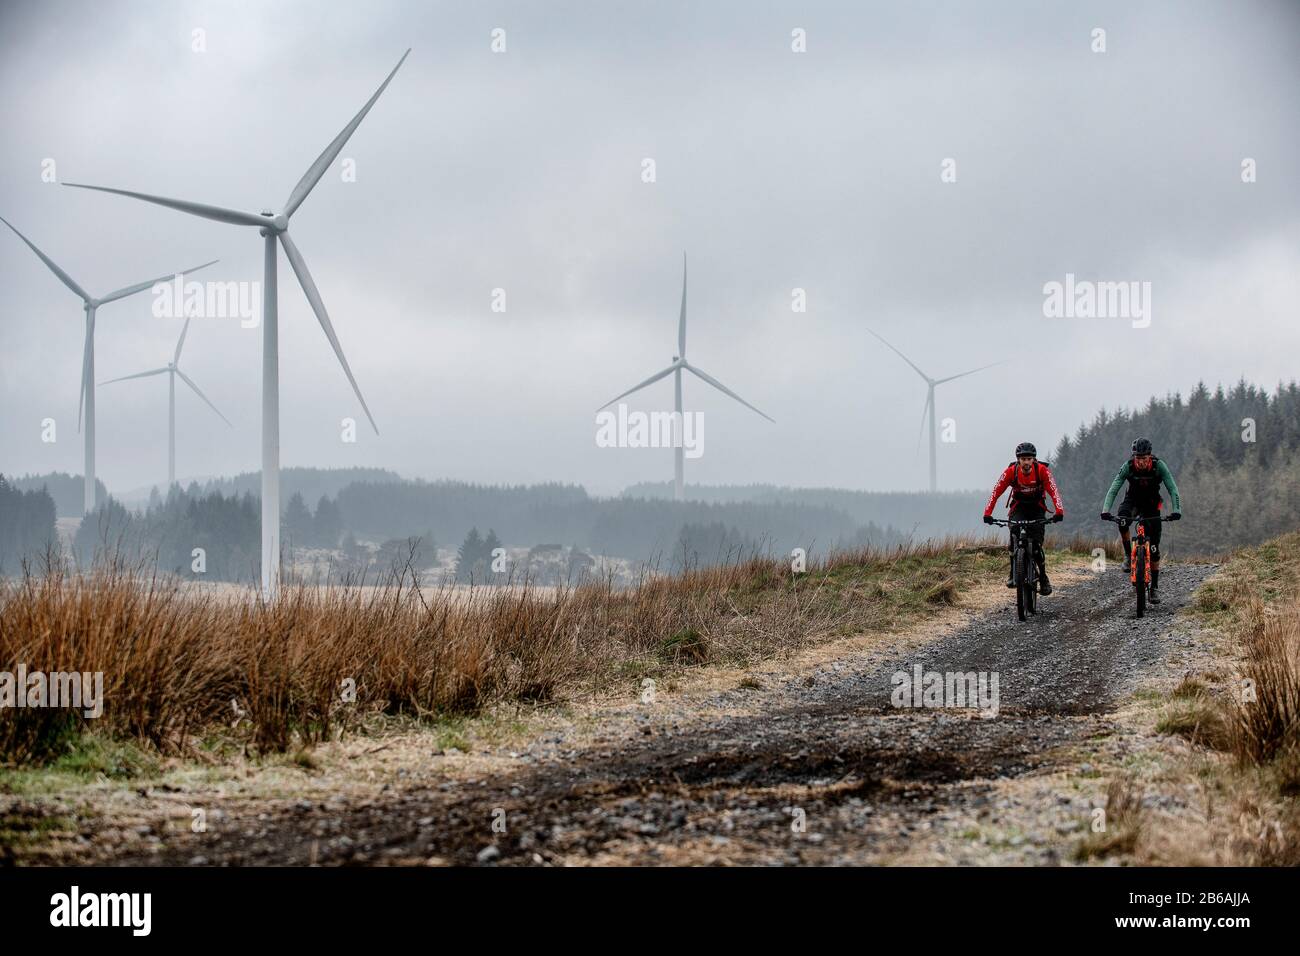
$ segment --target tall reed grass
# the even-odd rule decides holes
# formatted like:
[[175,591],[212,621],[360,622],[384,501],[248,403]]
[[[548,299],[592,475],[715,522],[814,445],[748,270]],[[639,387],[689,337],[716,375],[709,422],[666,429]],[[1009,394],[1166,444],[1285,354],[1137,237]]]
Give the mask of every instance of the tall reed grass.
[[[789,563],[757,555],[672,576],[646,574],[633,588],[618,588],[609,580],[539,590],[525,581],[495,588],[425,587],[408,564],[368,587],[291,585],[269,605],[249,592],[239,600],[110,560],[83,574],[60,562],[0,584],[0,670],[103,672],[106,706],[96,729],[145,741],[164,752],[191,749],[213,732],[236,735],[258,750],[277,751],[352,731],[376,714],[424,717],[474,711],[496,701],[543,702],[569,692],[703,662],[758,660],[834,634],[889,626],[901,618],[928,615],[951,600],[977,571],[991,568],[974,541],[951,541],[905,548],[836,553],[796,574]],[[0,710],[0,757],[13,761],[41,760],[57,753],[88,721],[67,710]]]

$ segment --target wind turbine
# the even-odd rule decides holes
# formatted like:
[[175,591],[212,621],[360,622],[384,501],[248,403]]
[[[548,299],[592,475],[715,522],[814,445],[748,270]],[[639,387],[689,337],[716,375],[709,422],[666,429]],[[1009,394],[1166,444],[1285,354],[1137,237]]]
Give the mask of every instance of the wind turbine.
[[[81,431],[83,407],[85,420],[84,437],[84,515],[91,515],[96,505],[95,445],[94,337],[97,307],[152,288],[155,284],[188,273],[171,273],[123,288],[98,298],[92,296],[9,222],[0,217],[0,221],[11,229],[47,266],[69,289],[82,299],[86,317],[78,426]],[[188,270],[192,273],[214,264],[217,259]]]
[[686,256],[684,252],[683,259],[683,287],[679,323],[677,354],[669,366],[601,406],[598,412],[627,396],[669,375],[674,374],[675,398],[674,451],[674,500],[684,500],[684,450],[680,435],[683,424],[682,393],[682,371],[688,371],[774,424],[774,420],[698,367],[688,363],[686,359],[686,318],[687,284]]
[[277,596],[279,585],[280,498],[277,279],[277,238],[282,247],[303,291],[376,434],[377,426],[348,364],[315,283],[302,256],[288,232],[290,218],[318,183],[410,53],[409,48],[373,95],[302,176],[277,215],[266,209],[258,214],[131,191],[74,183],[65,185],[123,195],[220,222],[257,228],[263,239],[264,280],[263,285],[262,411],[261,578],[263,597],[269,602]]
[[177,343],[172,361],[167,366],[143,372],[108,380],[99,384],[104,385],[134,379],[149,377],[165,373],[169,375],[169,451],[168,488],[175,484],[175,382],[177,375],[229,426],[233,427],[229,421],[204,394],[193,380],[178,368],[179,359],[190,322],[188,317]]
[[927,399],[922,414],[922,428],[928,411],[929,416],[929,489],[932,493],[937,491],[935,392],[936,386],[992,367],[1002,362],[996,362],[947,377],[936,379],[931,378],[895,347],[868,327],[867,331],[879,340],[901,358],[927,382]]

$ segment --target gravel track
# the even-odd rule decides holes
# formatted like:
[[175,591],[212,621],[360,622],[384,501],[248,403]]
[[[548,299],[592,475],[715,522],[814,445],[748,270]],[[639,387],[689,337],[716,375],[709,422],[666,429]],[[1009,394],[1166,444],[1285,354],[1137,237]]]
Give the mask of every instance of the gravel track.
[[[539,738],[503,770],[472,779],[395,788],[362,805],[302,800],[254,813],[231,808],[225,824],[204,834],[174,834],[145,853],[140,847],[97,862],[194,864],[578,864],[833,864],[914,861],[917,842],[926,838],[941,847],[938,862],[986,862],[969,845],[971,828],[996,823],[1011,810],[997,783],[1049,771],[1063,749],[1107,731],[1106,714],[1191,637],[1175,617],[1213,565],[1174,565],[1162,575],[1163,605],[1135,621],[1132,593],[1117,570],[1079,580],[1040,602],[1040,615],[1020,624],[1008,590],[1006,604],[947,636],[892,658],[853,657],[830,662],[808,677],[768,670],[762,688],[717,692],[706,707],[651,706],[610,721],[593,743],[578,749],[562,735]],[[894,673],[922,670],[997,673],[999,681],[999,713],[989,718],[972,709],[895,708],[890,701]],[[1030,839],[1012,862],[1057,862],[1061,846]],[[1064,832],[1078,808],[1047,806],[1041,829]]]

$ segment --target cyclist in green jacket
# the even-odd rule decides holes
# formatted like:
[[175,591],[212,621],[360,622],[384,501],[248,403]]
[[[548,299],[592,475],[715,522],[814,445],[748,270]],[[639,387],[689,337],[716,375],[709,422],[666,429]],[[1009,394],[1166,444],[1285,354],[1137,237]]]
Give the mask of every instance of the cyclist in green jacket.
[[[1132,457],[1124,463],[1112,482],[1105,497],[1101,518],[1112,520],[1111,508],[1121,487],[1127,481],[1128,487],[1119,511],[1119,518],[1156,518],[1164,504],[1159,491],[1162,485],[1168,492],[1171,500],[1171,513],[1168,520],[1181,519],[1181,503],[1177,485],[1167,464],[1153,455],[1153,447],[1150,439],[1140,438],[1132,443]],[[1152,521],[1147,528],[1151,557],[1151,584],[1148,598],[1154,605],[1161,602],[1158,592],[1161,528],[1161,522]],[[1124,552],[1123,572],[1131,571],[1130,537],[1127,525],[1120,525],[1120,534]]]

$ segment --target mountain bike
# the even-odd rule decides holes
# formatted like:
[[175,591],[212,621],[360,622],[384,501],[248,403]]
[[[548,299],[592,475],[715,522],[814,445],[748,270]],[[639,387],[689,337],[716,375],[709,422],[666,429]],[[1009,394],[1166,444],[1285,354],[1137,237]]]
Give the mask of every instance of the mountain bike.
[[1017,612],[1019,620],[1024,621],[1028,614],[1036,614],[1036,603],[1039,574],[1037,563],[1034,559],[1033,548],[1028,535],[1028,528],[1035,525],[1045,525],[1053,521],[1054,516],[1035,519],[992,519],[993,525],[1016,529],[1016,542],[1013,563],[1013,573],[1017,595]]
[[1137,617],[1142,618],[1145,613],[1151,578],[1151,551],[1146,529],[1146,522],[1164,522],[1172,519],[1161,514],[1151,517],[1115,515],[1108,519],[1122,528],[1136,523],[1136,533],[1131,536],[1131,550],[1130,554],[1131,572],[1131,581],[1134,587],[1136,596]]

